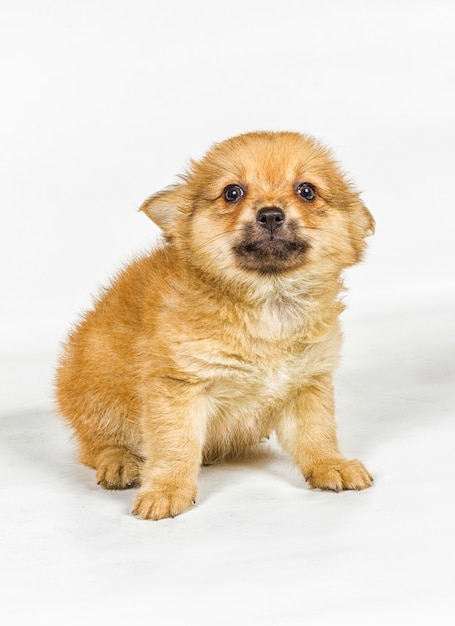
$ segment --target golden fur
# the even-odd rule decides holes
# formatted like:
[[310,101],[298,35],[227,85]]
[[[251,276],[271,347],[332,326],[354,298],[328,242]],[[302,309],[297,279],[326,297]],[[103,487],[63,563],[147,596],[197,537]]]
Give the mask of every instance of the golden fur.
[[312,488],[335,490],[368,488],[373,480],[360,461],[347,461],[339,452],[335,430],[332,373],[337,364],[341,340],[338,317],[343,308],[339,300],[343,269],[361,260],[366,236],[373,232],[374,221],[350,183],[346,181],[328,150],[311,138],[300,134],[263,132],[241,135],[214,146],[201,161],[193,163],[181,183],[150,197],[140,208],[163,230],[164,240],[154,252],[126,267],[69,336],[57,374],[56,386],[59,409],[77,433],[81,462],[95,468],[98,483],[111,490],[141,485],[132,511],[146,520],[179,515],[195,501],[199,467],[242,452],[274,431]]

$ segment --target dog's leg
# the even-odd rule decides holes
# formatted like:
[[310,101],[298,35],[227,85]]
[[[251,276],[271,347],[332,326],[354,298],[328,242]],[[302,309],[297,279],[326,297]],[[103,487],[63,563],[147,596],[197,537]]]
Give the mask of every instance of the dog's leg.
[[276,430],[278,438],[283,448],[291,454],[306,480],[311,487],[335,491],[365,489],[374,481],[360,461],[344,459],[338,448],[334,415],[334,402],[331,375],[316,377],[312,383],[302,388],[286,405]]
[[[111,428],[100,428],[101,421],[94,415],[91,420],[80,421],[78,430],[79,458],[80,462],[96,469],[96,480],[99,485],[109,490],[126,489],[140,486],[140,470],[143,460],[139,455],[140,443],[140,434],[138,429],[132,422],[122,428],[118,427],[120,420],[116,422],[114,416],[108,423]],[[117,430],[113,427],[117,425]]]
[[170,379],[152,380],[148,386],[147,395],[142,422],[144,451],[146,457],[141,476],[141,488],[134,504],[133,513],[144,519],[156,520],[180,514],[195,502],[197,487],[197,479],[202,460],[202,452],[209,408],[209,404],[204,393],[197,386]]

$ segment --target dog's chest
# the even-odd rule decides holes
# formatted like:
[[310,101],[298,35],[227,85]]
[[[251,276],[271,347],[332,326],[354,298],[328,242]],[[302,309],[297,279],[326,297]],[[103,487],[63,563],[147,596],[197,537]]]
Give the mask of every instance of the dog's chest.
[[218,407],[229,407],[231,411],[236,407],[264,407],[277,404],[284,400],[292,391],[303,385],[319,371],[332,367],[333,353],[322,345],[306,344],[298,342],[294,345],[244,337],[242,342],[232,340],[228,333],[220,333],[220,337],[188,342],[182,346],[177,358],[179,368],[187,378],[197,382],[205,388],[207,394]]
[[221,318],[219,323],[210,327],[187,327],[179,343],[175,345],[174,360],[182,377],[203,386],[211,405],[231,413],[238,411],[256,413],[279,405],[294,391],[320,372],[334,369],[336,362],[339,343],[339,332],[335,325],[327,336],[316,342],[307,338],[307,326],[302,320],[307,319],[307,311],[300,304],[292,306],[282,297],[271,299],[260,309],[250,316],[244,316],[242,324],[229,324]]
[[228,368],[218,372],[216,376],[213,376],[210,383],[207,387],[207,392],[217,403],[230,406],[251,405],[265,406],[275,403],[288,394],[290,388],[295,384],[297,367],[296,363],[288,362],[284,359],[277,359],[267,362],[260,359],[248,364],[244,362],[241,368],[237,369]]

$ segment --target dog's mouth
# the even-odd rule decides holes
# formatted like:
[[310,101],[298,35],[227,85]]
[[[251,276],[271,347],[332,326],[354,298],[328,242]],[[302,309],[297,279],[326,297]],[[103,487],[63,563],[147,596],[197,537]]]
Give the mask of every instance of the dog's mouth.
[[299,237],[292,226],[273,232],[266,231],[253,225],[248,225],[241,240],[233,248],[237,261],[242,269],[257,272],[263,274],[273,274],[282,273],[300,267],[304,262],[309,246],[308,242]]

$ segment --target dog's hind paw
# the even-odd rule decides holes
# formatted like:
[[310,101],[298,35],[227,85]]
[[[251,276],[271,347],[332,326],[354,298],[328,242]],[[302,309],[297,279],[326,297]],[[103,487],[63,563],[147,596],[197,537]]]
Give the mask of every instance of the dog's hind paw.
[[140,460],[128,450],[122,447],[107,447],[98,454],[96,461],[96,477],[97,483],[106,489],[113,490],[122,489],[126,489],[139,486],[140,482]]

